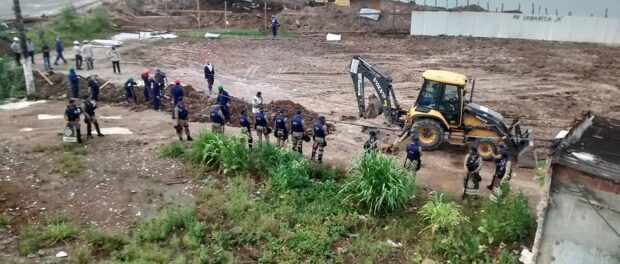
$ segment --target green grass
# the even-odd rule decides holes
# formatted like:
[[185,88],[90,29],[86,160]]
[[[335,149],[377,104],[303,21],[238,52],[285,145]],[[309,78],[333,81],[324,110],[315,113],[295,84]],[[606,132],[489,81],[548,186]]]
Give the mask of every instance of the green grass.
[[172,142],[163,146],[158,149],[158,156],[162,158],[176,158],[182,156],[185,152],[185,148],[178,142]]
[[0,216],[0,228],[4,227],[5,226],[10,222],[10,218],[7,214],[3,213],[1,213]]
[[20,98],[26,96],[26,89],[24,79],[23,70],[20,68],[14,68],[14,59],[7,57],[0,57],[0,104],[4,100],[10,98]]
[[356,157],[354,164],[354,168],[349,173],[347,181],[343,187],[342,192],[348,194],[347,198],[362,207],[367,209],[370,214],[379,214],[392,212],[405,207],[414,194],[415,190],[415,183],[406,170],[396,164],[396,162],[392,157],[388,157],[376,152],[365,152]]
[[460,211],[460,207],[453,202],[449,202],[443,199],[443,194],[433,193],[429,201],[423,206],[419,212],[419,214],[428,224],[425,229],[430,229],[432,234],[434,234],[438,231],[443,231],[455,228],[462,224],[466,224],[468,222],[468,218]]
[[28,227],[20,233],[19,251],[21,255],[26,255],[34,252],[43,247],[53,246],[61,242],[71,240],[78,237],[80,230],[80,226],[73,222],[63,218],[57,218],[46,221],[48,222],[40,226],[32,226]]
[[35,43],[35,52],[40,53],[42,44],[45,40],[50,47],[52,54],[56,54],[54,45],[57,36],[60,36],[66,54],[71,54],[70,50],[73,45],[73,41],[79,41],[81,44],[83,40],[89,40],[97,38],[107,38],[111,31],[111,19],[103,9],[96,9],[93,13],[86,15],[81,14],[72,6],[67,6],[54,18],[51,24],[32,28],[27,33],[27,38],[29,38]]
[[[254,29],[231,28],[229,29],[197,29],[186,31],[179,32],[179,35],[186,37],[204,38],[205,33],[207,32],[215,34],[220,34],[221,37],[262,37],[271,36],[271,32],[265,32]],[[288,38],[296,36],[296,33],[291,31],[278,31],[278,37],[283,37]]]
[[94,229],[91,229],[86,232],[85,236],[85,240],[91,245],[99,252],[104,254],[108,254],[111,252],[122,249],[124,245],[128,243],[128,238],[122,235],[121,234]]
[[510,243],[518,241],[532,232],[535,225],[535,218],[528,206],[528,202],[526,197],[521,192],[516,195],[508,196],[495,202],[490,201],[486,203],[480,217],[481,221],[480,225],[478,229],[485,237],[489,244]]
[[[55,169],[58,173],[59,172],[65,176],[71,177],[82,171],[86,166],[86,159],[87,149],[79,145],[75,144],[64,144],[62,147],[62,152],[55,154],[57,162],[55,163],[59,164],[59,167]],[[61,150],[51,147],[46,150],[52,151]]]

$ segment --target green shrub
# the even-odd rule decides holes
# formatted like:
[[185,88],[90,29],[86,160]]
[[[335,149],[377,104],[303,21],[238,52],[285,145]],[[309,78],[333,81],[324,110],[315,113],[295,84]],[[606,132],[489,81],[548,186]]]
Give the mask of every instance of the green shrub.
[[415,189],[415,185],[407,171],[398,166],[393,158],[384,156],[375,152],[367,152],[358,156],[355,160],[354,168],[350,171],[347,181],[344,185],[342,191],[348,194],[347,198],[368,209],[369,213],[376,214],[390,212],[400,208],[404,208],[414,193]]
[[[202,234],[199,233],[194,225],[202,225],[195,217],[195,212],[193,208],[180,208],[176,210],[170,210],[164,213],[163,216],[156,219],[153,219],[140,226],[133,236],[139,241],[154,242],[165,241],[169,233],[175,231],[186,231],[190,228],[198,234],[191,234],[202,238]],[[202,226],[200,230],[205,230]]]
[[180,143],[176,142],[172,142],[170,143],[165,145],[158,149],[158,153],[159,157],[166,158],[175,158],[179,157],[184,154],[185,151],[183,147]]
[[26,94],[26,90],[23,72],[22,68],[17,68],[13,67],[13,60],[9,58],[5,57],[0,57],[0,102],[8,98],[15,97],[24,97]]
[[117,233],[106,232],[99,230],[92,229],[87,232],[85,237],[87,241],[91,244],[100,252],[107,254],[111,252],[116,251],[122,249],[124,245],[128,243],[128,239],[122,235]]
[[434,238],[432,244],[432,248],[434,252],[442,255],[451,263],[476,263],[483,257],[481,247],[481,239],[473,230],[469,225],[466,224],[459,227],[451,229],[444,233],[438,233]]
[[223,169],[225,175],[233,174],[242,170],[247,159],[248,151],[246,148],[245,140],[241,138],[229,138],[223,135],[215,133],[205,133],[200,133],[193,146],[190,155],[190,160],[196,164],[203,164],[215,168]]
[[445,201],[442,194],[434,192],[429,200],[420,210],[418,214],[428,223],[427,227],[424,229],[431,229],[432,234],[434,234],[438,231],[445,231],[457,227],[462,224],[468,222],[467,218],[460,210],[459,206],[452,202]]
[[534,217],[528,206],[527,198],[521,193],[514,195],[510,195],[503,199],[500,199],[496,202],[489,202],[484,206],[484,210],[481,214],[481,222],[478,229],[486,238],[489,244],[497,244],[501,242],[506,243],[516,242],[529,234],[534,226]]
[[299,159],[282,164],[278,165],[270,174],[269,182],[273,189],[280,191],[284,191],[301,188],[308,187],[310,183],[309,176],[309,165],[308,161],[300,157]]
[[19,248],[20,254],[25,255],[35,252],[42,247],[46,247],[56,245],[57,243],[73,239],[79,235],[80,229],[78,225],[66,219],[61,218],[57,218],[48,221],[45,225],[27,228],[21,232],[19,240]]

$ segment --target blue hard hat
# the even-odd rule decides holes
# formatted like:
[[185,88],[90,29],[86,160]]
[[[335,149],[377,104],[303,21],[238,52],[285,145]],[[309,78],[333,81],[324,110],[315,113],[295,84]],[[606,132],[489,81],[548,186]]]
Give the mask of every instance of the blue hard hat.
[[372,130],[369,132],[370,137],[371,136],[376,137],[377,135],[376,131]]
[[301,109],[297,109],[296,112],[297,115],[301,115],[302,112]]
[[501,151],[501,157],[504,158],[508,158],[509,157],[509,153],[507,151],[503,151],[502,153]]
[[471,148],[470,146],[470,151],[473,152],[477,152],[478,151],[476,146],[472,146]]
[[418,139],[417,135],[413,135],[411,138],[412,141],[419,141],[419,137]]
[[506,149],[506,146],[503,144],[498,144],[498,148],[502,150]]

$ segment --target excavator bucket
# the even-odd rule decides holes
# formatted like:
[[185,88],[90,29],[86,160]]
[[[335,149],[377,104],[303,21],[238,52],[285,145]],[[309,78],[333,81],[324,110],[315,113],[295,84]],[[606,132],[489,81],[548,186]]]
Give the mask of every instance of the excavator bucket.
[[532,168],[537,168],[537,156],[535,151],[534,142],[533,131],[527,129],[523,132],[520,126],[520,121],[517,117],[510,126],[509,129],[510,133],[515,136],[515,141],[518,148],[517,159],[517,164],[519,167]]
[[366,107],[364,115],[365,118],[375,118],[383,113],[383,106],[381,100],[373,94],[368,97],[368,104]]

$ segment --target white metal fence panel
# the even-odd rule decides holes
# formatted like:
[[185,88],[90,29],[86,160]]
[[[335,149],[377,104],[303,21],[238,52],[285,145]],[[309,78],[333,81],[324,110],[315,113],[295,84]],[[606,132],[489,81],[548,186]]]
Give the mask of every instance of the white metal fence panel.
[[418,35],[437,36],[441,35],[454,36],[465,36],[499,38],[513,38],[558,41],[585,42],[612,44],[620,44],[620,19],[596,17],[588,17],[536,16],[519,14],[477,12],[443,12],[413,11],[411,22],[411,35]]

